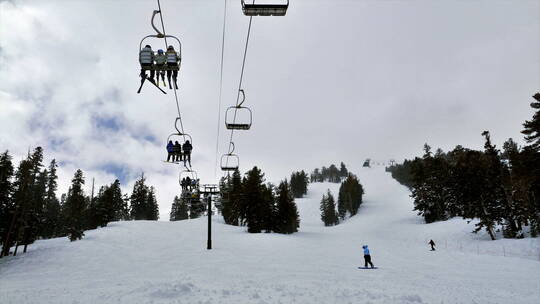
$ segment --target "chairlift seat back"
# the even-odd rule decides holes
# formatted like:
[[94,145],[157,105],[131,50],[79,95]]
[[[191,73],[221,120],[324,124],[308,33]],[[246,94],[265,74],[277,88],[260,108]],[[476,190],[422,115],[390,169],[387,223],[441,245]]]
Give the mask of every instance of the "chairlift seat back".
[[264,4],[246,3],[242,0],[242,8],[244,15],[249,16],[285,16],[287,9],[289,5],[289,0],[284,4]]

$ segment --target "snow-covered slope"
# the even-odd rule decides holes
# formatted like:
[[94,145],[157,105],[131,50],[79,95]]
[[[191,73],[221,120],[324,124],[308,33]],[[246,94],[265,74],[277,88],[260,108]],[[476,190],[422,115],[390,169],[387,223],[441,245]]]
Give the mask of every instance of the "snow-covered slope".
[[[307,197],[297,201],[301,218],[300,232],[292,235],[264,234],[248,234],[243,227],[223,225],[221,218],[216,218],[213,224],[214,250],[206,250],[206,218],[177,222],[127,222],[111,223],[108,227],[87,232],[84,240],[71,243],[66,239],[39,240],[25,255],[0,259],[0,303],[505,303],[540,303],[540,256],[538,239],[489,241],[485,235],[471,235],[472,225],[458,219],[427,225],[414,213],[408,191],[394,180],[380,167],[357,171],[366,191],[365,198],[358,215],[335,227],[324,227],[320,219],[319,202],[327,188],[337,195],[338,184],[310,184]],[[361,249],[362,244],[369,244],[377,270],[358,270],[358,266],[364,264]],[[438,251],[429,252],[427,242],[431,237],[438,243]]]

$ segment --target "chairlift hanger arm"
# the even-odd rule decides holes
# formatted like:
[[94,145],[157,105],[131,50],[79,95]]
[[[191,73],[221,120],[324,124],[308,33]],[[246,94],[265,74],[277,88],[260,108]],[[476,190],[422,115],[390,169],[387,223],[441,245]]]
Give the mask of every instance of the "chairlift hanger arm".
[[161,11],[159,10],[154,10],[151,19],[151,25],[153,29],[157,32],[157,36],[160,38],[163,38],[164,36],[164,34],[160,32],[157,28],[154,23],[154,19],[156,14],[161,14]]
[[242,100],[237,106],[237,107],[241,107],[245,100],[245,93],[243,89],[240,89],[240,93],[242,94]]

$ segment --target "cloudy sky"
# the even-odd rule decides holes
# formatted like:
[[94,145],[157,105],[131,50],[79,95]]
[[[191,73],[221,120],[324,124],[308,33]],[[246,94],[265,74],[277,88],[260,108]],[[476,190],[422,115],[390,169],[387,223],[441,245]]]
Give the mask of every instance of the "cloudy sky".
[[[265,172],[268,181],[277,182],[299,168],[308,170],[339,161],[355,166],[368,157],[381,161],[414,157],[420,153],[424,142],[447,151],[458,144],[479,149],[484,145],[480,132],[489,130],[498,146],[509,136],[521,142],[521,124],[532,117],[531,95],[540,89],[540,0],[439,1],[341,0],[292,0],[286,17],[254,17],[247,56],[243,87],[247,96],[245,104],[253,109],[254,120],[252,130],[235,132],[234,139],[243,172],[257,164]],[[44,146],[47,163],[54,157],[60,162],[60,193],[65,192],[75,170],[80,167],[89,181],[94,176],[97,185],[107,184],[119,176],[127,192],[143,171],[150,184],[156,186],[162,220],[166,219],[173,197],[179,193],[178,178],[180,167],[163,163],[167,136],[174,131],[176,107],[172,90],[165,96],[149,83],[136,95],[139,83],[138,46],[141,38],[153,33],[149,19],[157,5],[155,0],[37,1],[3,0],[0,4],[0,150],[9,149],[17,163],[31,148]],[[221,125],[218,138],[218,112],[223,123],[224,108],[235,103],[249,17],[242,15],[239,0],[227,1],[222,105],[219,109],[220,63],[224,0],[161,0],[166,30],[181,39],[183,60],[179,80],[179,99],[185,129],[194,138],[193,164],[203,183],[214,183],[222,174],[216,167],[216,142],[219,148],[218,156],[226,152],[229,134]],[[155,49],[164,47],[164,41],[150,41]]]

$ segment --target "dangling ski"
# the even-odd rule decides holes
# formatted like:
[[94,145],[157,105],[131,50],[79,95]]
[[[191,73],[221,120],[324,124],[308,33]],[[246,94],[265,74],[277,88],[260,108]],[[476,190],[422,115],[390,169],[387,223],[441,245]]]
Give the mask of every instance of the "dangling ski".
[[358,269],[378,269],[378,267],[358,267]]
[[137,92],[138,93],[140,93],[141,90],[145,81],[146,80],[147,80],[151,83],[163,93],[166,94],[168,94],[158,86],[154,81],[150,81],[150,80],[147,75],[141,82],[141,84]]

